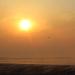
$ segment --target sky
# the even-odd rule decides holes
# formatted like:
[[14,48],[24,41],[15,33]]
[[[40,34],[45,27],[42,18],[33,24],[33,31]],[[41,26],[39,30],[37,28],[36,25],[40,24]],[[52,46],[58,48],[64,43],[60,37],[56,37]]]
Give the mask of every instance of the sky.
[[[45,58],[45,59],[53,57],[53,58],[60,57],[68,57],[75,58],[75,0],[0,0],[0,57],[6,57],[23,58]],[[16,23],[23,18],[27,18],[32,20],[37,23],[34,25],[34,29],[30,32],[22,32],[18,30],[18,25]],[[73,59],[72,62],[75,62]]]

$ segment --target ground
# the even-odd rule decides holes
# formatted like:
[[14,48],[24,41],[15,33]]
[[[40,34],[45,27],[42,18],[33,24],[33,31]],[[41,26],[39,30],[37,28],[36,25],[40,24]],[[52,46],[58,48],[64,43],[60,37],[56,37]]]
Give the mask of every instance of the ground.
[[38,65],[34,64],[36,65],[32,64],[28,65],[29,64],[0,64],[0,75],[75,75],[75,66],[71,65],[73,66],[67,65],[40,65],[36,64]]

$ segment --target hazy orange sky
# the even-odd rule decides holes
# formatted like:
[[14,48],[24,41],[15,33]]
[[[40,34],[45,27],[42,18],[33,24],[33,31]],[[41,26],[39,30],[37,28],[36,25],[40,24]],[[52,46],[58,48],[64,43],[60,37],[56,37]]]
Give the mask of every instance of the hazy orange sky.
[[[31,58],[46,57],[44,58],[51,57],[75,57],[75,0],[0,0],[0,57],[16,57]],[[32,20],[36,23],[33,30],[30,32],[24,32],[18,31],[18,25],[16,23],[23,18],[27,18]]]

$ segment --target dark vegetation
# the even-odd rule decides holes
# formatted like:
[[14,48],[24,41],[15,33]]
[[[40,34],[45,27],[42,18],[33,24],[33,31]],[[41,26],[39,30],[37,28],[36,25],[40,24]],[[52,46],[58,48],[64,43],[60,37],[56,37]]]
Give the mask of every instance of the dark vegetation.
[[75,75],[75,66],[64,65],[58,66],[60,65],[38,65],[30,64],[32,65],[24,64],[0,64],[0,75]]

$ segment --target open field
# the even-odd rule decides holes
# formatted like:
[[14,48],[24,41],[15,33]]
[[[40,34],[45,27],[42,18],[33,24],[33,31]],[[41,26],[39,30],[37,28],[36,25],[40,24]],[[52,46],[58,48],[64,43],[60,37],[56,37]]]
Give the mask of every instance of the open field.
[[34,64],[0,64],[0,75],[75,75],[75,66],[71,65],[72,66],[68,65],[48,65]]

